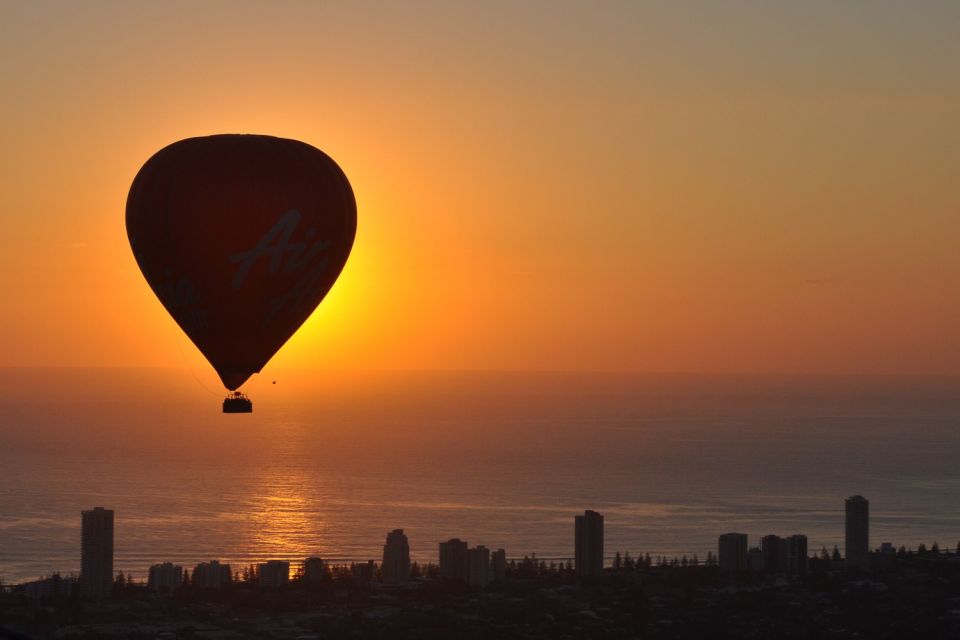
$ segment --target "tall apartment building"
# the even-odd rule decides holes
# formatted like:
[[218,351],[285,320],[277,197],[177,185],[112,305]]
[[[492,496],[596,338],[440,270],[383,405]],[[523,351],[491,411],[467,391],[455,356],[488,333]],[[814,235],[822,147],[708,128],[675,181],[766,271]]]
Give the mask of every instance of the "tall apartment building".
[[302,575],[303,579],[306,584],[315,586],[320,584],[324,581],[326,570],[323,560],[319,557],[309,557],[304,560],[302,564]]
[[404,584],[409,580],[411,565],[408,539],[402,529],[396,529],[387,534],[386,542],[383,548],[383,555],[381,569],[382,581],[386,584]]
[[114,511],[95,506],[94,510],[82,511],[81,562],[80,589],[82,594],[88,597],[100,599],[110,595],[113,583]]
[[786,557],[786,571],[790,574],[796,576],[801,576],[806,575],[808,562],[808,541],[807,536],[800,534],[795,534],[785,539]]
[[216,559],[196,565],[192,574],[192,582],[194,587],[206,589],[215,589],[219,588],[223,585],[229,584],[231,580],[231,568],[229,564],[222,564]]
[[469,550],[467,554],[468,572],[468,577],[467,582],[472,586],[483,588],[487,586],[492,580],[490,554],[489,549],[481,545]]
[[182,566],[176,565],[166,561],[165,563],[152,565],[149,569],[148,578],[148,588],[158,593],[171,593],[182,585],[183,581],[183,571]]
[[458,537],[439,544],[440,577],[444,579],[465,582],[469,579],[469,571],[467,555],[468,546],[466,541],[461,541]]
[[603,569],[604,536],[603,531],[603,515],[588,509],[583,515],[575,516],[575,567],[577,575],[585,577],[602,575]]
[[861,495],[855,495],[845,500],[845,546],[846,562],[848,566],[866,570],[868,566],[869,540],[869,501]]
[[258,570],[259,584],[261,588],[276,589],[284,586],[289,583],[289,561],[271,560],[264,563],[259,563],[257,568]]
[[787,570],[787,552],[785,540],[779,536],[771,534],[763,537],[761,541],[762,565],[764,570],[770,572],[782,572]]
[[375,564],[373,560],[368,560],[367,562],[353,563],[350,566],[350,573],[355,585],[361,587],[367,587],[373,582],[375,575]]
[[502,580],[505,578],[507,565],[506,558],[506,554],[504,549],[500,548],[491,555],[491,568],[493,580]]
[[748,538],[747,534],[741,533],[728,533],[719,536],[718,544],[719,566],[721,572],[728,573],[739,573],[749,570],[748,559]]

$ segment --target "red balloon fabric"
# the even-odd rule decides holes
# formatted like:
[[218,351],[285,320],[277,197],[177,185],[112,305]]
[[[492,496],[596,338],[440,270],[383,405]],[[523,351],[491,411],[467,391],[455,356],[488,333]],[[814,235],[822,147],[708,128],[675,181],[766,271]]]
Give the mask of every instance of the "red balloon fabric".
[[126,206],[126,228],[133,253],[146,280],[172,317],[216,369],[225,387],[233,391],[264,366],[324,298],[343,269],[356,234],[356,204],[350,184],[339,166],[323,152],[303,142],[262,135],[227,134],[181,140],[160,150],[143,165],[132,183]]

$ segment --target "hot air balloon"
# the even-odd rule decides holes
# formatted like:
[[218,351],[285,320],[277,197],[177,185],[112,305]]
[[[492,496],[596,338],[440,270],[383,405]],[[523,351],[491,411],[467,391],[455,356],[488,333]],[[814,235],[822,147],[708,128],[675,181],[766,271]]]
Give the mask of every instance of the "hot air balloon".
[[126,227],[130,244],[141,271],[164,307],[216,370],[230,394],[223,404],[223,412],[250,412],[253,403],[236,389],[261,369],[322,301],[343,269],[356,234],[356,204],[350,184],[340,167],[322,151],[300,141],[261,135],[226,134],[185,139],[161,149],[144,164],[131,184],[126,207]]

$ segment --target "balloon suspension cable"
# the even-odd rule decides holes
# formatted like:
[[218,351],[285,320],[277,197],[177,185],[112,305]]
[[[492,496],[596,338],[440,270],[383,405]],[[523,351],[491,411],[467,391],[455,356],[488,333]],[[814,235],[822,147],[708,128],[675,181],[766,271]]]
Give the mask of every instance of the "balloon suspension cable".
[[181,342],[186,337],[181,334],[177,336],[176,343],[178,351],[185,366],[197,384],[213,397],[221,397],[222,395],[209,387],[197,374],[195,367],[191,365],[187,358]]

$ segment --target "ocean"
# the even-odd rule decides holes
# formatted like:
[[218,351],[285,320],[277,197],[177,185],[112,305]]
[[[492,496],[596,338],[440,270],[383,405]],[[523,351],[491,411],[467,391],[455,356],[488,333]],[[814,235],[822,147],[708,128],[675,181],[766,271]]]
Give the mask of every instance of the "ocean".
[[960,380],[947,378],[642,375],[590,373],[287,372],[275,383],[265,378],[250,387],[256,410],[250,415],[221,415],[219,394],[188,371],[96,369],[2,369],[0,377],[0,581],[11,583],[80,570],[80,510],[101,506],[115,510],[115,569],[140,580],[153,562],[171,561],[189,566],[212,558],[240,566],[268,559],[379,559],[387,531],[405,529],[414,561],[437,562],[438,542],[453,537],[507,551],[508,557],[571,558],[575,515],[590,508],[605,516],[606,553],[699,556],[715,551],[719,533],[748,532],[752,546],[765,534],[807,534],[811,552],[843,545],[844,498],[859,493],[871,500],[871,544],[957,546],[960,533]]

